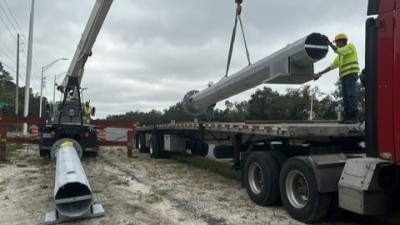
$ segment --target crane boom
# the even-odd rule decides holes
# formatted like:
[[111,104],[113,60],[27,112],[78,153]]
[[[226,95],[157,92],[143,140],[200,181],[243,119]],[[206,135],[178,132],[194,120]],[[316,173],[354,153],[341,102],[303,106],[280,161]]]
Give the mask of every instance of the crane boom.
[[80,86],[84,71],[84,67],[87,60],[89,56],[91,56],[94,43],[98,35],[103,23],[112,4],[113,0],[96,0],[96,2],[90,16],[86,26],[76,50],[67,73],[59,89],[63,92],[68,91],[72,89],[74,92],[73,95],[77,96],[77,90],[74,90],[76,86],[70,84],[70,78],[72,77],[77,78],[78,82],[78,86]]

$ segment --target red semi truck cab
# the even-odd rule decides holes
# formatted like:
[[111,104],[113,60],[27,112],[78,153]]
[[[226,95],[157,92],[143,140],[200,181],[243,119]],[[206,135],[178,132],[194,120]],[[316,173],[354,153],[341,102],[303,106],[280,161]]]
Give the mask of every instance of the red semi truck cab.
[[[366,49],[372,48],[370,54],[366,54],[366,61],[374,61],[377,63],[369,62],[367,65],[369,76],[373,78],[369,80],[368,86],[377,86],[371,90],[372,94],[376,94],[376,126],[377,148],[380,158],[400,163],[400,83],[400,29],[399,25],[400,17],[400,1],[396,0],[388,0],[374,1],[370,0],[370,6],[379,3],[379,8],[370,8],[369,15],[373,15],[377,13],[377,17],[373,19],[369,19],[367,23],[367,29],[373,29],[367,34],[372,35],[371,42],[376,40],[376,44],[371,43],[367,43]],[[376,26],[368,27],[368,23],[373,24],[374,21]],[[376,53],[376,60],[372,54]],[[373,96],[367,96],[367,99]]]
[[379,158],[395,162],[400,162],[400,104],[400,89],[395,87],[400,87],[400,31],[398,23],[400,16],[400,1],[396,0],[370,0],[368,7],[368,18],[366,22],[366,44],[365,48],[366,52],[365,58],[366,88],[366,128],[367,156]]

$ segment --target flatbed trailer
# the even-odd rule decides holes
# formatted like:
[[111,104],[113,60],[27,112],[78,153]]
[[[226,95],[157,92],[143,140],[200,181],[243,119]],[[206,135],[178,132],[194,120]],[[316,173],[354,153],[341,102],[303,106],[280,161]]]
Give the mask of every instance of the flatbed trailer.
[[[227,146],[231,146],[232,156],[239,154],[246,151],[250,152],[254,148],[260,149],[262,145],[269,146],[264,148],[281,147],[286,144],[286,152],[290,153],[288,150],[295,147],[305,149],[311,149],[323,146],[333,146],[341,151],[354,152],[364,151],[364,142],[363,127],[359,124],[342,124],[329,122],[321,123],[306,122],[297,123],[292,121],[285,123],[275,123],[271,122],[255,123],[251,122],[235,123],[201,122],[190,122],[163,124],[151,126],[143,126],[137,128],[136,144],[140,151],[144,152],[149,150],[152,157],[157,158],[164,156],[168,152],[185,152],[190,150],[192,154],[207,155],[211,144],[214,148],[214,156],[219,159],[218,149],[228,150]],[[240,162],[234,159],[235,164],[239,165]]]
[[[295,140],[323,145],[340,144],[347,143],[358,144],[364,141],[362,126],[359,124],[320,123],[296,123],[292,122],[284,123],[245,123],[227,123],[205,122],[193,122],[175,123],[173,122],[169,124],[163,124],[151,126],[137,127],[138,137],[138,148],[150,148],[150,139],[158,136],[169,135],[174,138],[180,139],[188,144],[186,145],[190,147],[192,143],[199,143],[219,145],[232,144],[235,135],[241,135],[244,143],[272,142],[278,140],[284,141]],[[182,151],[183,149],[172,146],[167,150],[163,149],[163,151]]]
[[[252,201],[263,206],[273,205],[281,201],[292,216],[301,221],[310,222],[318,220],[324,217],[341,203],[351,205],[347,206],[360,214],[377,214],[388,210],[391,206],[386,200],[394,194],[389,190],[380,192],[371,189],[375,194],[387,196],[371,197],[366,194],[363,198],[364,203],[360,204],[352,198],[341,197],[344,199],[338,197],[339,187],[345,194],[354,194],[352,189],[340,184],[341,179],[347,180],[342,175],[346,162],[350,159],[365,159],[365,136],[362,124],[340,124],[335,121],[319,123],[309,122],[254,122],[232,123],[206,122],[187,122],[177,123],[173,122],[166,124],[137,127],[136,146],[142,152],[149,151],[152,158],[162,158],[173,152],[182,152],[197,155],[219,158],[231,158],[233,168],[241,171],[242,183]],[[372,200],[380,211],[368,210]],[[357,185],[357,182],[349,181],[353,185]]]

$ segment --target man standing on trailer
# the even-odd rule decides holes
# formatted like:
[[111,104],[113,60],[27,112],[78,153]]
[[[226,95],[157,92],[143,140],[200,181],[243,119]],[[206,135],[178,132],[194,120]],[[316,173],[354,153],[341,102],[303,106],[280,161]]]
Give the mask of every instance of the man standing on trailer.
[[345,33],[340,33],[336,35],[334,41],[335,45],[325,36],[327,42],[332,49],[337,55],[333,63],[324,70],[318,73],[316,80],[321,76],[326,73],[334,69],[339,68],[339,72],[340,80],[342,87],[342,95],[344,106],[345,116],[342,122],[346,124],[351,124],[358,123],[358,104],[356,94],[356,82],[358,78],[358,74],[360,70],[358,63],[357,52],[355,47],[352,43],[348,43],[348,39]]

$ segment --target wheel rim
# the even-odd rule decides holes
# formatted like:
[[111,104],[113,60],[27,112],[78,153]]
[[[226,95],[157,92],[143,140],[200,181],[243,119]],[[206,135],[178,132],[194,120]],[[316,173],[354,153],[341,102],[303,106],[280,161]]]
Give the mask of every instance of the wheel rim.
[[294,170],[289,172],[286,179],[286,194],[292,206],[296,208],[301,208],[305,207],[308,201],[309,197],[309,189],[307,181],[302,173],[297,170]]
[[249,172],[249,184],[251,189],[254,194],[260,194],[263,188],[264,184],[263,173],[258,163],[253,163],[250,165]]

